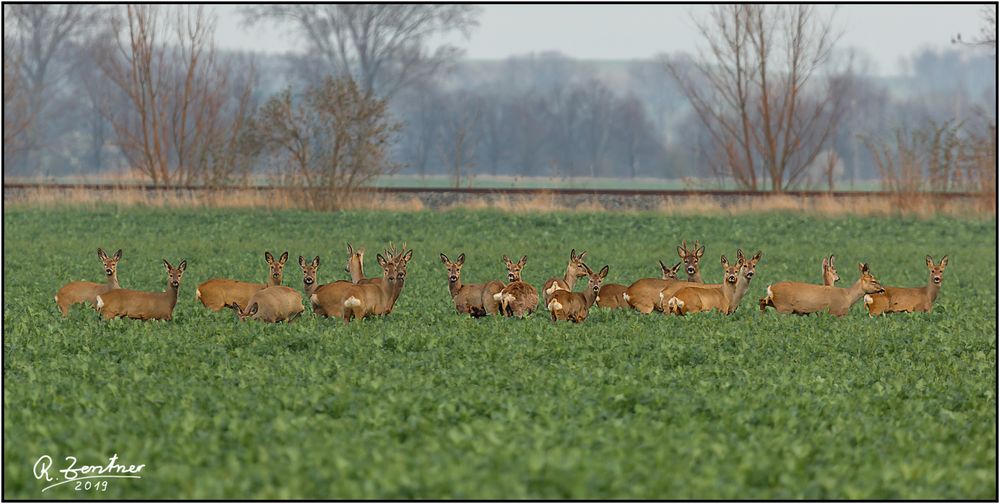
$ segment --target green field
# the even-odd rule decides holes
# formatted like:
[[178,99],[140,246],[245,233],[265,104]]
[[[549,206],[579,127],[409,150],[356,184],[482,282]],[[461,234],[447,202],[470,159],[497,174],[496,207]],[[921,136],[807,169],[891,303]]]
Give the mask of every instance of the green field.
[[[441,213],[190,211],[149,209],[37,210],[9,207],[4,211],[3,279],[4,499],[438,498],[903,499],[997,499],[996,221],[805,218],[794,213],[697,218],[644,214],[568,213],[529,215],[460,211]],[[711,313],[681,318],[595,310],[583,325],[554,324],[541,313],[526,320],[470,319],[454,314],[438,252],[467,255],[462,279],[474,282],[503,277],[501,254],[529,256],[524,278],[538,286],[564,269],[570,247],[587,250],[590,266],[611,265],[609,281],[621,283],[659,273],[657,258],[674,263],[681,238],[706,242],[705,277],[718,280],[720,253],[765,252],[742,308],[730,318]],[[231,312],[209,313],[193,299],[196,284],[217,276],[263,281],[263,250],[291,252],[284,284],[302,288],[296,257],[321,255],[320,282],[344,277],[345,242],[368,247],[368,275],[379,274],[372,252],[391,241],[406,241],[415,251],[405,289],[392,315],[349,325],[307,314],[292,325],[239,324]],[[836,252],[843,285],[857,279],[856,262],[867,260],[883,285],[924,285],[924,254],[950,255],[941,295],[932,313],[869,319],[859,303],[846,318],[783,316],[754,309],[767,284],[779,280],[820,281],[820,258]],[[93,311],[76,308],[68,319],[59,317],[52,296],[65,281],[102,277],[95,248],[124,249],[118,275],[124,287],[162,291],[167,280],[161,259],[189,262],[173,322],[99,321]],[[121,462],[147,464],[142,480],[111,480],[107,492],[77,492],[67,484],[42,493],[31,467],[42,454],[102,465],[116,452]]]

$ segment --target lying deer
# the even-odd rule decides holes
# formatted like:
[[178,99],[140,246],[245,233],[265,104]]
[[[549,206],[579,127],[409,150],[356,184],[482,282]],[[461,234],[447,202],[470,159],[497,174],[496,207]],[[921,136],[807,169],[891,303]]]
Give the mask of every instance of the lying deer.
[[[597,306],[604,308],[627,308],[628,304],[625,300],[624,295],[628,287],[621,284],[605,284],[601,286],[596,301]],[[662,280],[677,280],[677,271],[684,262],[678,262],[672,267],[665,266],[662,261],[658,261],[662,272]]]
[[501,282],[491,281],[485,284],[463,284],[461,280],[461,270],[465,261],[465,253],[460,254],[456,262],[451,262],[445,254],[441,253],[440,258],[448,272],[448,285],[456,310],[460,313],[467,313],[474,317],[479,317],[490,314],[485,304],[489,303],[492,308],[494,315],[497,311],[497,302],[493,299],[493,295],[500,292],[504,286]]
[[768,306],[773,307],[780,313],[808,314],[826,310],[832,315],[840,317],[847,314],[851,306],[865,295],[884,291],[882,286],[871,273],[867,263],[859,264],[860,278],[849,288],[841,288],[796,282],[781,282],[768,286],[766,296],[760,300],[759,305],[762,312]]
[[281,286],[271,286],[255,292],[249,301],[249,305],[244,309],[235,302],[232,307],[241,322],[249,319],[270,323],[285,322],[291,322],[304,311],[301,295],[295,290],[289,287]]
[[583,261],[587,251],[583,251],[578,256],[573,248],[563,278],[551,278],[544,283],[543,288],[543,297],[546,304],[553,294],[559,290],[572,291],[575,285],[577,279],[588,275],[586,267]]
[[169,289],[163,292],[151,292],[121,289],[112,290],[97,296],[96,301],[97,310],[105,320],[121,317],[144,320],[172,320],[172,312],[175,307],[181,279],[186,267],[186,260],[182,260],[176,269],[164,258],[163,262],[168,274]]
[[103,263],[107,280],[105,284],[83,281],[71,282],[60,288],[54,297],[57,306],[64,317],[68,315],[69,308],[74,304],[89,303],[96,306],[96,299],[98,295],[120,288],[117,276],[117,266],[122,254],[121,248],[112,257],[108,257],[102,248],[97,248],[97,256]]
[[823,258],[822,264],[823,276],[823,281],[825,286],[834,286],[840,279],[839,275],[838,275],[834,265],[834,255],[830,255],[829,258]]
[[383,269],[383,281],[376,283],[365,283],[353,284],[346,282],[334,282],[316,290],[310,297],[315,312],[322,316],[342,318],[346,324],[355,318],[363,318],[370,315],[382,315],[389,311],[399,293],[396,289],[397,278],[396,273],[398,261],[390,261],[378,253],[377,258],[379,264]]
[[[627,288],[623,297],[630,307],[644,314],[649,314],[655,309],[662,310],[661,298],[660,294],[664,289],[677,280],[669,279],[643,278],[635,282]],[[700,274],[700,259],[704,252],[704,246],[699,246],[697,241],[693,249],[688,250],[685,239],[677,249],[678,254],[685,266],[685,270],[688,275],[688,282],[703,283]]]
[[527,255],[523,256],[517,264],[513,262],[504,254],[503,259],[508,271],[508,284],[499,292],[494,295],[494,299],[499,302],[501,312],[504,316],[523,317],[533,312],[538,304],[538,295],[535,288],[521,279],[522,270],[526,263]]
[[[670,282],[661,292],[659,300],[655,303],[654,308],[661,311],[664,311],[663,301],[675,296],[681,289],[688,288],[708,288],[717,289],[723,286],[723,284],[706,284],[697,282],[683,281]],[[741,249],[737,250],[737,264],[746,264],[747,268],[743,273],[746,278],[746,283],[737,285],[737,296],[734,306],[734,311],[749,287],[749,282],[755,274],[755,268],[761,257],[762,252],[758,251],[752,258],[746,259]]]
[[737,263],[730,265],[725,255],[721,255],[721,262],[724,274],[723,283],[717,286],[685,287],[679,290],[668,299],[665,307],[667,312],[679,315],[704,311],[709,311],[714,309],[727,314],[737,305],[736,292],[738,283],[747,284],[748,280],[744,275],[746,266],[740,251]]
[[864,296],[864,304],[870,316],[876,316],[885,313],[912,312],[930,312],[933,304],[939,293],[943,279],[943,273],[948,261],[948,257],[944,255],[939,264],[935,265],[932,257],[928,255],[924,259],[929,272],[928,284],[923,287],[911,288],[886,287],[882,293],[868,294]]
[[281,285],[284,265],[288,257],[287,251],[281,255],[280,259],[276,261],[270,252],[265,252],[265,259],[269,267],[269,275],[266,284],[253,283],[229,279],[216,278],[208,280],[199,285],[196,290],[196,297],[206,307],[214,311],[218,311],[224,307],[231,307],[235,303],[241,306],[247,306],[250,299],[255,292],[266,287]]
[[608,273],[609,268],[606,264],[599,273],[595,273],[584,264],[585,271],[589,281],[587,287],[583,292],[574,292],[560,289],[554,292],[547,304],[547,308],[551,315],[553,321],[560,320],[567,320],[577,323],[583,322],[588,316],[590,307],[594,304],[600,289],[601,283]]

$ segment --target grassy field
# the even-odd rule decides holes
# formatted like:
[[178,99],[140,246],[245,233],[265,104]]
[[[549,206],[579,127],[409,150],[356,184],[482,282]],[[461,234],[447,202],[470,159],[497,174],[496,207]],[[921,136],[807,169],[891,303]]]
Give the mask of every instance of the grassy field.
[[[996,499],[996,222],[955,220],[811,219],[792,214],[750,215],[738,218],[674,218],[650,214],[504,214],[495,212],[339,213],[162,210],[37,210],[9,207],[4,212],[3,274],[4,498],[336,498],[340,499],[407,498]],[[466,253],[465,282],[503,277],[501,254],[529,256],[524,278],[537,286],[563,270],[570,247],[587,250],[590,266],[611,265],[610,281],[620,283],[658,274],[657,258],[673,264],[681,238],[706,242],[705,277],[719,279],[719,254],[762,249],[763,258],[743,307],[731,317],[710,314],[683,319],[596,310],[583,325],[554,324],[540,313],[526,320],[470,319],[454,314],[438,253]],[[405,289],[392,316],[349,325],[307,315],[292,325],[239,324],[231,312],[210,313],[193,299],[197,284],[216,275],[263,281],[263,250],[291,252],[284,284],[302,288],[296,257],[321,255],[320,282],[344,277],[345,241],[373,250],[406,239],[415,252]],[[846,318],[782,316],[753,309],[768,283],[780,280],[820,281],[820,258],[836,252],[844,285],[857,278],[856,262],[867,261],[884,285],[925,284],[924,254],[950,255],[941,295],[932,313],[869,319],[858,304]],[[66,281],[102,277],[95,248],[125,249],[118,273],[123,287],[155,290],[166,288],[162,258],[188,262],[174,319],[170,322],[100,321],[92,311],[76,308],[67,320],[60,317],[51,296]],[[40,454],[103,465],[116,452],[121,462],[147,464],[142,480],[111,480],[107,492],[75,492],[69,484],[43,492],[31,469]],[[380,273],[370,252],[367,274]]]

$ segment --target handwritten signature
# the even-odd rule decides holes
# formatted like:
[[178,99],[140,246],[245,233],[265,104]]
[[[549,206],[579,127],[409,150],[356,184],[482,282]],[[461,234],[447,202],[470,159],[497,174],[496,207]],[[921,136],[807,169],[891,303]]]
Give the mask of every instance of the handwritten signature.
[[78,459],[72,456],[65,457],[65,461],[69,462],[67,466],[56,471],[62,474],[61,478],[50,476],[50,470],[53,465],[52,457],[43,454],[34,465],[33,471],[35,479],[56,482],[43,488],[42,492],[60,485],[76,481],[94,479],[121,478],[141,479],[141,471],[145,468],[145,464],[133,465],[118,464],[118,457],[117,453],[110,457],[106,465],[77,465]]

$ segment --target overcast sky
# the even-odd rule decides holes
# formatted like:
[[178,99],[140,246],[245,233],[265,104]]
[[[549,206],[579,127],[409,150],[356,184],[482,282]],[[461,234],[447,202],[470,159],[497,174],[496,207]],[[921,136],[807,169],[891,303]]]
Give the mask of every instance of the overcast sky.
[[[479,24],[467,39],[455,37],[448,40],[465,50],[466,57],[474,59],[501,59],[511,55],[552,50],[580,59],[627,59],[648,58],[659,53],[680,51],[695,52],[699,39],[691,18],[705,11],[707,6],[657,5],[488,5],[482,7]],[[884,75],[899,73],[901,59],[924,47],[940,48],[949,46],[951,37],[959,32],[969,37],[979,34],[981,6],[973,5],[902,5],[845,5],[838,8],[835,20],[844,31],[839,48],[858,47],[871,55],[876,67],[872,70]],[[248,29],[241,26],[236,6],[214,6],[219,16],[217,36],[220,47],[269,52],[301,50],[305,47],[301,40],[286,30],[258,26]]]

